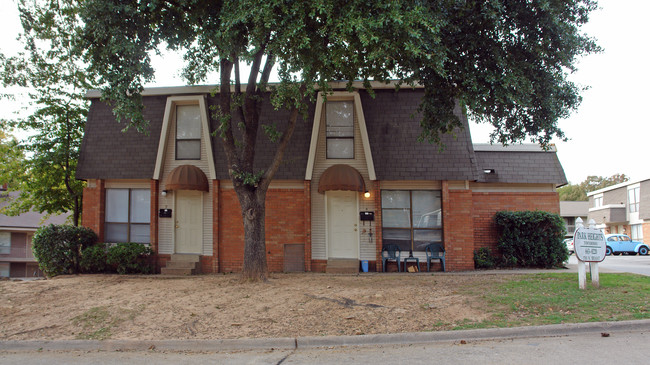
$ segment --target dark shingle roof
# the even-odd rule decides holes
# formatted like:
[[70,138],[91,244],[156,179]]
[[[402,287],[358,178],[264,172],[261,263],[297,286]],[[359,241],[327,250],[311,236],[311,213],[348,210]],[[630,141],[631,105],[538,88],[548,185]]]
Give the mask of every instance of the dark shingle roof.
[[[292,138],[285,152],[283,160],[273,179],[293,179],[304,180],[309,152],[314,110],[313,102],[309,107],[308,118],[305,122],[302,117],[298,116]],[[269,165],[277,149],[278,144],[271,141],[261,128],[257,134],[254,168],[258,171]],[[278,131],[283,131],[286,127],[290,113],[285,110],[274,110],[267,96],[267,100],[263,103],[260,120],[260,125],[275,125]],[[226,158],[220,138],[216,136],[212,138],[213,144],[216,175],[217,179],[229,179]],[[218,105],[218,97],[211,97],[207,99],[209,105]],[[215,130],[217,126],[214,118],[211,122],[211,129]]]
[[[491,145],[475,144],[474,148],[478,163],[480,177],[478,181],[485,182],[514,183],[552,183],[559,186],[567,183],[565,175],[554,148],[548,151],[543,151],[538,145],[517,145],[506,147],[499,145]],[[494,170],[494,172],[487,174],[482,170]]]
[[456,112],[465,126],[464,131],[456,131],[456,138],[450,134],[443,136],[444,150],[440,152],[439,145],[417,141],[421,131],[420,123],[421,117],[417,110],[424,93],[422,89],[403,89],[398,92],[391,90],[375,90],[375,99],[364,91],[360,91],[377,178],[383,180],[476,180],[477,176],[476,163],[467,121],[458,108]]
[[98,99],[92,99],[80,153],[76,176],[79,179],[152,179],[166,100],[166,96],[143,97],[145,119],[150,121],[148,129],[148,135],[137,132],[134,127],[125,132],[121,132],[126,123],[117,123],[110,106]]

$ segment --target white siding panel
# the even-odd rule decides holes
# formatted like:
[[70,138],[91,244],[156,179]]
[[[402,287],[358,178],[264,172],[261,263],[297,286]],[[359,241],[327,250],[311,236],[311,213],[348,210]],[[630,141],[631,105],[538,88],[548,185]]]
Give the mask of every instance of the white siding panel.
[[[159,187],[160,191],[165,190],[165,181],[172,170],[181,165],[193,165],[199,168],[209,177],[209,167],[207,145],[206,141],[202,138],[201,145],[201,160],[175,160],[175,137],[176,123],[175,112],[170,123],[169,122],[170,133],[168,134],[166,152],[163,161],[162,175]],[[173,208],[172,218],[159,218],[159,252],[162,254],[173,254],[175,250],[173,241],[175,222],[175,212],[173,192],[164,197],[160,196],[159,204],[161,208]],[[212,235],[213,217],[212,200],[213,186],[209,179],[209,192],[203,192],[203,255],[213,256],[213,239]]]
[[[368,170],[358,120],[358,114],[354,114],[354,159],[326,159],[326,124],[325,113],[322,112],[319,130],[312,177],[311,194],[312,250],[312,259],[327,260],[326,219],[325,194],[318,193],[318,186],[320,177],[325,170],[333,165],[340,164],[346,164],[358,170],[364,179],[368,191],[372,190],[372,182],[369,178]],[[372,238],[368,235],[368,230],[363,234],[363,225],[359,221],[360,247],[360,259],[365,260],[375,260],[375,233],[374,228]],[[365,211],[375,211],[374,198],[365,199],[362,191],[359,195],[359,209]],[[369,223],[366,223],[366,228],[369,229]]]

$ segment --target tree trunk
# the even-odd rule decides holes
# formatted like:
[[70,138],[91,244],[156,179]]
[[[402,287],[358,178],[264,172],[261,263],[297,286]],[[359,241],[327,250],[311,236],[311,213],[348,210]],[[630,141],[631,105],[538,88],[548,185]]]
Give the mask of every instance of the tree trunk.
[[244,281],[266,281],[268,272],[266,256],[265,235],[265,207],[266,189],[258,188],[252,189],[247,186],[236,189],[242,210],[242,216],[244,227],[244,259],[241,279]]

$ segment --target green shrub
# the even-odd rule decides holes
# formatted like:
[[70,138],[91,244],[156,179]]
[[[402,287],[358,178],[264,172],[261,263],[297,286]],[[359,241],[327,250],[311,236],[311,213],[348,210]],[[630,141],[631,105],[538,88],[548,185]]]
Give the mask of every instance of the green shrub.
[[81,257],[81,253],[84,248],[94,246],[97,242],[97,235],[90,229],[83,227],[77,227],[66,225],[52,225],[38,228],[35,234],[32,243],[32,250],[40,268],[46,276],[51,277],[62,274],[75,273],[79,273]]
[[108,249],[107,260],[108,265],[112,265],[119,274],[141,273],[146,274],[153,272],[152,267],[148,259],[153,252],[148,246],[138,243],[128,242],[130,243],[120,243]]
[[565,231],[563,220],[559,215],[541,211],[526,211],[520,212],[500,211],[495,216],[495,221],[502,233],[499,241],[498,247],[503,255],[502,265],[525,267],[560,267],[568,257],[568,252],[563,242]]
[[107,266],[106,262],[107,258],[106,248],[104,244],[101,244],[89,247],[82,250],[82,255],[80,265],[82,272],[87,273],[101,273],[105,271]]
[[486,247],[482,247],[474,251],[474,256],[475,268],[482,269],[490,269],[496,267],[496,259],[492,255],[490,250]]

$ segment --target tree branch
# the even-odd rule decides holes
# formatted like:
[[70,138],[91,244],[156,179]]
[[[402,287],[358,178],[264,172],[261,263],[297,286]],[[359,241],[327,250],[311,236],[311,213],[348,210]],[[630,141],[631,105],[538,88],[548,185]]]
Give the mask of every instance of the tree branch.
[[[285,151],[294,132],[299,112],[298,108],[294,106],[290,114],[287,127],[282,136],[275,154],[272,161],[259,182],[260,191],[265,191],[269,188],[270,183],[278,169],[284,156]],[[305,96],[306,85],[303,83],[300,88],[300,93],[303,100]]]
[[[232,177],[232,170],[237,169],[238,161],[235,144],[235,141],[232,130],[231,103],[230,77],[234,63],[224,58],[220,62],[220,94],[220,113],[218,116],[219,127],[221,130],[224,149],[228,164],[229,173]],[[229,120],[225,120],[224,118],[230,118]]]

